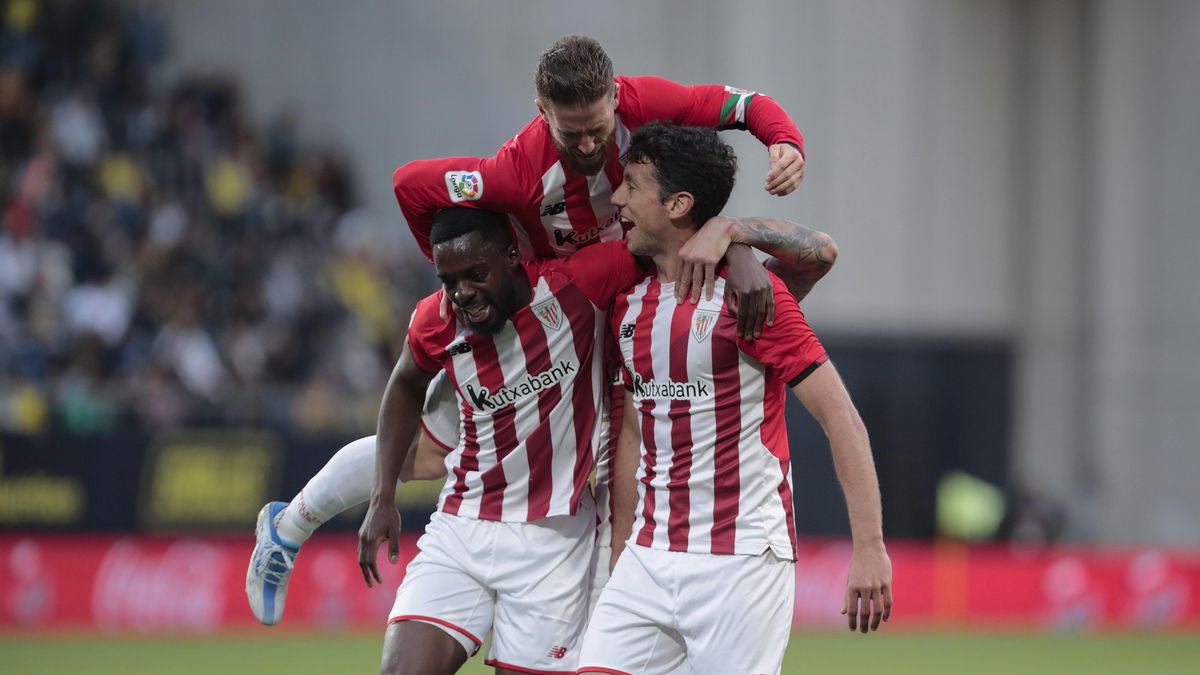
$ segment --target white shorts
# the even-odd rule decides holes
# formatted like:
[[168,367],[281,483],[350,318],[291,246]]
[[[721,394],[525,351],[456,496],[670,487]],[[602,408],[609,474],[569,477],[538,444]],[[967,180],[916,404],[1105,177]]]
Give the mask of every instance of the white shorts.
[[591,565],[591,585],[587,609],[589,617],[595,609],[600,593],[610,577],[609,567],[611,560],[612,550],[611,546],[597,542],[593,549]]
[[470,656],[477,652],[484,636],[493,632],[487,665],[551,673],[574,673],[587,614],[595,518],[594,505],[588,494],[574,516],[554,516],[527,523],[494,522],[435,513],[418,543],[419,552],[408,566],[388,621],[416,620],[435,625],[459,641]]
[[428,386],[421,419],[422,426],[428,436],[439,445],[448,450],[454,450],[460,437],[460,415],[456,393],[447,371],[442,370],[435,375]]
[[768,551],[758,556],[701,554],[663,551],[630,544],[625,549],[599,599],[583,641],[579,672],[645,674],[668,673],[686,664],[695,673],[779,673],[791,630],[795,588],[795,564]]

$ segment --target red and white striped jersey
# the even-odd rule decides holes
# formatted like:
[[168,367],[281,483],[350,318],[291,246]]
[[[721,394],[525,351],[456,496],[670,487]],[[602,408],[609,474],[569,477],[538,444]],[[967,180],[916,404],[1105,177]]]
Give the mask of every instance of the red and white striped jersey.
[[624,362],[627,391],[639,413],[643,457],[638,470],[639,506],[631,539],[637,544],[658,549],[719,554],[758,554],[769,548],[785,559],[795,559],[795,538],[788,444],[784,414],[787,391],[827,360],[825,351],[807,323],[795,300],[780,280],[772,274],[776,311],[774,326],[764,326],[762,337],[750,343],[737,337],[735,316],[723,305],[724,277],[717,278],[713,300],[676,303],[673,283],[662,283],[654,273],[617,298],[610,320]]
[[662,78],[619,76],[615,139],[607,166],[595,176],[584,176],[563,165],[556,153],[548,125],[541,116],[534,119],[492,157],[455,157],[409,162],[395,171],[392,182],[399,205],[421,249],[430,257],[429,231],[437,211],[454,206],[470,206],[508,214],[524,259],[558,257],[595,242],[623,239],[623,232],[611,202],[612,193],[624,177],[618,156],[627,149],[631,131],[652,120],[668,120],[687,125],[747,129],[767,146],[788,141],[803,151],[803,136],[782,108],[768,96],[721,85],[682,85]]
[[515,522],[575,513],[593,466],[603,427],[599,417],[608,385],[603,362],[607,311],[618,292],[632,284],[643,273],[622,241],[592,247],[566,259],[524,263],[533,292],[530,304],[516,311],[497,334],[476,333],[438,317],[442,290],[419,302],[409,325],[409,349],[417,365],[428,373],[445,369],[457,394],[461,416],[459,440],[446,459],[449,476],[439,499],[440,510],[461,516]]

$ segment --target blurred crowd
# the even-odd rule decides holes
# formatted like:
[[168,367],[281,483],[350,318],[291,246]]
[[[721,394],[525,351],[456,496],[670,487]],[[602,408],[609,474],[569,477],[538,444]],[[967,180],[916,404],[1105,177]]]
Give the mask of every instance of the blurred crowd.
[[238,86],[220,77],[172,77],[165,61],[170,43],[161,17],[145,5],[10,0],[2,6],[0,48],[0,429],[11,432],[99,434],[129,428],[152,430],[188,425],[284,424],[312,432],[373,429],[379,399],[413,303],[432,288],[432,274],[415,249],[383,234],[402,225],[398,209],[391,223],[380,223],[356,206],[352,179],[337,151],[305,147],[298,139],[295,120],[284,115],[259,130],[244,117]]

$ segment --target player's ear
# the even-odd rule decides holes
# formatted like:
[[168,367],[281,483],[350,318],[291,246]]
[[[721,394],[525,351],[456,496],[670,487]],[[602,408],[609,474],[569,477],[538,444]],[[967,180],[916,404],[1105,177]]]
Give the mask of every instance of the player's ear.
[[517,269],[521,262],[520,254],[516,245],[509,245],[508,252],[509,264],[511,269]]
[[615,108],[619,104],[619,94],[620,84],[614,80],[613,90],[612,101]]
[[542,118],[549,122],[549,119],[544,105],[540,98],[535,97],[534,103],[539,113]]
[[668,210],[668,215],[670,219],[675,220],[684,218],[690,213],[694,204],[694,197],[690,192],[683,191],[672,194],[666,198],[665,205]]

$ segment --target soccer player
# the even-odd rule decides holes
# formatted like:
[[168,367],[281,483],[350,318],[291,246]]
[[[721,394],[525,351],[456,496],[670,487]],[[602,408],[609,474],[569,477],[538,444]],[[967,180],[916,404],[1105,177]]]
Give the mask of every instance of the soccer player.
[[[794,595],[796,546],[784,404],[788,387],[826,431],[850,517],[853,545],[844,609],[851,629],[873,630],[891,614],[891,568],[882,537],[880,498],[867,433],[837,373],[790,293],[775,279],[776,321],[754,342],[738,337],[735,319],[720,293],[696,304],[678,301],[672,290],[681,264],[679,251],[697,235],[725,244],[745,235],[735,221],[713,220],[731,194],[737,164],[732,151],[713,131],[655,123],[634,131],[625,158],[625,178],[613,198],[622,222],[630,224],[629,251],[652,258],[656,267],[618,298],[610,316],[626,375],[625,426],[639,430],[642,457],[616,457],[615,566],[595,609],[584,640],[579,673],[648,673],[647,662],[677,666],[686,662],[697,673],[779,673],[790,630]],[[629,535],[622,552],[618,539]],[[717,291],[725,284],[718,273]],[[705,222],[703,236],[694,233]]]
[[[803,136],[776,102],[761,94],[719,85],[684,86],[658,77],[614,77],[611,60],[595,39],[568,35],[541,54],[535,75],[538,115],[491,158],[465,157],[412,161],[394,173],[395,194],[406,219],[426,256],[431,254],[429,234],[434,215],[446,207],[465,206],[508,213],[524,259],[562,256],[598,241],[622,239],[623,231],[611,202],[612,189],[620,183],[623,169],[617,158],[627,144],[630,130],[648,121],[661,118],[718,128],[747,129],[767,146],[771,165],[764,185],[770,193],[782,196],[794,191],[804,174]],[[271,502],[260,512],[256,546],[248,568],[246,590],[254,616],[269,626],[282,617],[288,579],[300,545],[322,524],[342,511],[366,501],[371,489],[362,468],[374,462],[370,438],[345,445],[290,503]],[[771,318],[773,296],[767,275],[746,247],[730,247],[728,295],[739,294],[738,326],[743,335],[752,336]],[[806,255],[768,261],[768,267],[784,278],[797,296],[802,298],[836,261],[836,246],[827,235],[797,226],[789,227],[808,246]],[[427,438],[435,427],[458,429],[457,413],[447,386],[434,386],[435,394],[427,405]],[[607,556],[609,500],[606,458],[598,462],[601,556]],[[703,274],[689,275],[676,286],[680,295],[698,296]],[[453,443],[454,434],[422,444],[421,458]],[[438,413],[451,418],[441,423],[431,419]],[[613,408],[619,420],[619,400]]]

